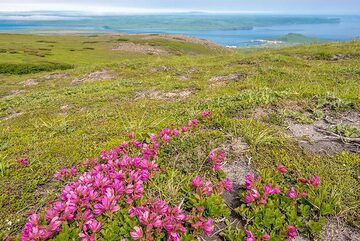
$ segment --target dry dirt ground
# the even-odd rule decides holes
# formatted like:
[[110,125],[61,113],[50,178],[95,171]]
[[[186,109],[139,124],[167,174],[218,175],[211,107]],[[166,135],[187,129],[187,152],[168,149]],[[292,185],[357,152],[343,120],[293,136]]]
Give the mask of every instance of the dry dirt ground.
[[188,97],[194,93],[196,91],[193,89],[185,89],[183,90],[173,91],[169,92],[157,91],[145,91],[137,92],[135,98],[138,99],[146,98],[159,100],[170,101],[175,101],[187,98]]
[[24,113],[14,111],[9,115],[7,116],[0,119],[0,120],[5,121],[9,120],[18,116],[22,115]]
[[61,79],[64,79],[69,77],[69,74],[63,73],[54,73],[35,79],[27,79],[23,81],[18,83],[19,85],[30,86],[36,85],[41,82],[50,81]]
[[330,128],[340,124],[350,126],[355,128],[360,129],[360,112],[356,111],[347,111],[338,114],[338,116],[334,117],[328,116],[324,119],[318,120],[311,124],[302,124],[296,123],[292,120],[288,120],[288,128],[290,135],[294,137],[298,142],[301,147],[312,152],[320,154],[334,155],[342,151],[346,150],[355,153],[360,154],[360,138],[347,138],[338,134],[329,131]]
[[[236,227],[242,227],[241,219],[238,215],[234,210],[236,207],[240,206],[240,200],[238,196],[241,187],[245,185],[245,179],[246,175],[250,173],[254,173],[254,171],[251,167],[250,163],[251,159],[247,154],[249,147],[247,143],[240,138],[233,138],[222,145],[222,147],[227,153],[227,162],[223,165],[223,169],[227,176],[233,184],[233,189],[231,193],[224,192],[223,197],[225,202],[230,209],[231,210],[231,214],[229,218],[230,224],[229,226]],[[204,241],[218,241],[222,240],[220,234],[224,229],[228,227],[224,222],[224,220],[215,220],[215,231],[210,237],[202,236],[198,239]]]
[[110,80],[114,79],[114,77],[110,71],[106,70],[99,70],[101,71],[96,71],[88,74],[82,77],[74,79],[72,82],[72,84],[77,84],[90,82],[101,81]]
[[10,98],[21,95],[21,94],[26,92],[26,90],[12,90],[9,95],[4,96],[3,98],[8,99],[6,98]]
[[111,50],[116,51],[123,51],[127,52],[138,53],[154,55],[166,55],[169,53],[168,52],[165,48],[161,47],[154,46],[143,44],[137,44],[130,42],[121,42],[123,43],[119,43]]
[[210,79],[210,86],[217,86],[224,83],[234,82],[242,80],[246,78],[246,74],[242,73],[234,73],[229,75],[223,76],[215,76]]

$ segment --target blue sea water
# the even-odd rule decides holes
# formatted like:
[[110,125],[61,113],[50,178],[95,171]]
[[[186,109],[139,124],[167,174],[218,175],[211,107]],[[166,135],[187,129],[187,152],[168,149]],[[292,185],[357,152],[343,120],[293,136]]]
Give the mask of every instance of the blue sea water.
[[360,38],[360,16],[308,15],[286,15],[234,14],[210,14],[196,13],[149,15],[92,16],[84,14],[64,12],[40,12],[18,13],[3,13],[0,13],[0,32],[13,33],[21,33],[36,32],[50,30],[69,30],[92,31],[99,31],[134,34],[135,33],[159,33],[180,34],[209,40],[225,46],[249,46],[262,44],[266,40],[273,40],[291,33],[295,33],[320,39],[326,41],[348,41]]

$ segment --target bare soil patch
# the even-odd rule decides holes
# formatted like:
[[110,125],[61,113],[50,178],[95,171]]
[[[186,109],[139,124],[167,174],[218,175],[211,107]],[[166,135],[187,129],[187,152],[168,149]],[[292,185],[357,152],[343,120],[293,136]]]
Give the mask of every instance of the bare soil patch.
[[213,86],[218,85],[223,83],[236,82],[242,80],[246,78],[246,74],[242,73],[234,73],[229,75],[223,76],[215,76],[210,79],[210,85]]
[[70,75],[66,73],[53,73],[42,77],[42,79],[47,80],[52,80],[61,79],[68,78]]
[[352,110],[352,111],[343,112],[338,116],[334,117],[327,116],[322,120],[318,120],[311,124],[299,124],[292,120],[288,120],[288,129],[291,136],[295,137],[298,141],[300,146],[305,149],[315,153],[321,154],[334,155],[342,151],[346,150],[355,153],[360,154],[360,138],[348,138],[340,134],[333,133],[330,129],[335,126],[342,124],[348,125],[355,128],[360,128],[360,112]]
[[111,50],[116,51],[133,52],[138,53],[154,55],[166,55],[169,53],[168,52],[165,48],[161,47],[154,46],[143,44],[137,44],[130,42],[121,42],[123,43],[119,43]]
[[27,79],[23,81],[18,83],[19,85],[30,86],[36,85],[40,83],[41,82],[50,81],[60,79],[64,79],[69,77],[69,74],[63,73],[53,73],[51,74],[34,79],[34,78]]
[[24,113],[13,111],[11,114],[5,117],[1,118],[2,121],[6,121],[14,118],[19,116],[23,114]]
[[[223,169],[227,176],[233,184],[233,189],[231,193],[225,192],[222,196],[226,204],[229,208],[231,210],[231,214],[229,218],[230,224],[229,226],[240,228],[242,227],[242,223],[241,218],[235,211],[236,208],[240,206],[240,200],[238,194],[242,186],[245,185],[245,179],[246,175],[250,173],[254,173],[250,166],[249,159],[250,158],[245,155],[250,146],[240,138],[233,138],[220,146],[227,152],[227,162],[223,165]],[[223,240],[220,236],[220,234],[227,226],[223,220],[216,220],[215,223],[215,229],[213,234],[208,237],[202,236],[199,240],[214,241],[218,241]]]
[[96,71],[88,74],[82,77],[74,79],[71,83],[74,84],[85,83],[89,82],[102,81],[110,80],[114,79],[114,76],[107,70],[99,70],[101,71]]
[[21,82],[19,82],[20,85],[29,86],[33,86],[38,84],[38,81],[35,79],[29,79],[25,80]]
[[343,221],[342,220],[338,220],[334,218],[329,218],[331,219],[328,219],[327,223],[323,228],[321,238],[321,240],[326,241],[360,241],[360,231],[350,226]]
[[186,81],[190,79],[192,74],[198,71],[197,70],[196,68],[191,68],[186,71],[182,73],[179,73],[177,77],[177,79],[182,81]]
[[21,94],[26,92],[26,90],[12,90],[9,95],[2,97],[6,99],[21,95]]
[[171,70],[171,68],[167,66],[158,66],[160,67],[151,68],[149,72],[153,74],[161,72],[167,72]]
[[184,90],[177,90],[169,92],[157,91],[144,91],[136,93],[136,98],[138,99],[147,98],[160,100],[171,101],[175,101],[187,98],[188,97],[194,93],[196,91],[193,89],[186,89]]
[[328,60],[332,61],[336,61],[345,60],[351,59],[351,56],[346,54],[337,54],[333,56]]

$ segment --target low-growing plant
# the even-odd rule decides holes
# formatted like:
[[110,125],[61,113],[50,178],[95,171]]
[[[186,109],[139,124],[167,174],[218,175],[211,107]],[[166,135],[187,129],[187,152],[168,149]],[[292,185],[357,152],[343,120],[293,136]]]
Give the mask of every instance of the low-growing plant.
[[344,100],[335,96],[336,95],[330,94],[326,94],[328,95],[317,97],[315,97],[316,103],[317,101],[317,109],[328,108],[331,110],[337,111],[341,110],[346,109],[353,106],[353,104],[352,102],[348,100]]
[[72,69],[73,65],[66,64],[64,63],[57,63],[46,62],[42,63],[35,64],[23,63],[0,63],[0,74],[17,75],[21,75],[35,73],[51,71],[58,70],[63,70]]
[[284,116],[292,118],[298,122],[302,124],[310,124],[314,122],[314,120],[309,117],[305,114],[300,112],[288,110],[284,110],[283,115],[284,113]]
[[357,128],[347,124],[340,124],[333,126],[329,128],[329,132],[330,130],[332,132],[348,138],[359,138],[360,136],[360,129]]
[[[318,235],[326,221],[326,216],[334,213],[336,202],[327,191],[327,189],[321,187],[319,177],[315,176],[308,178],[294,178],[283,165],[279,164],[275,170],[263,170],[258,177],[251,174],[247,175],[246,180],[246,191],[240,191],[240,197],[243,203],[235,210],[244,218],[245,224],[245,229],[249,231],[246,237],[252,236],[264,240],[282,240],[295,238],[299,232],[308,237],[314,237]],[[268,239],[261,238],[265,235],[269,235]],[[232,237],[230,233],[226,236]]]

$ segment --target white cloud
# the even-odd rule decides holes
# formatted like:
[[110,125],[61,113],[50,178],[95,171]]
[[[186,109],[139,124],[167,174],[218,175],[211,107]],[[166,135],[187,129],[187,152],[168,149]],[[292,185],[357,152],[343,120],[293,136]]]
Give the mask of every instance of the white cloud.
[[100,5],[78,4],[63,4],[47,3],[42,4],[36,3],[37,4],[29,3],[17,3],[13,4],[5,3],[5,4],[0,2],[0,12],[20,12],[43,11],[60,11],[75,12],[93,14],[99,15],[104,14],[130,14],[165,13],[174,13],[195,12],[218,13],[267,13],[264,11],[216,11],[210,10],[194,9],[176,8],[172,9],[166,8],[138,8],[124,7],[110,6]]

